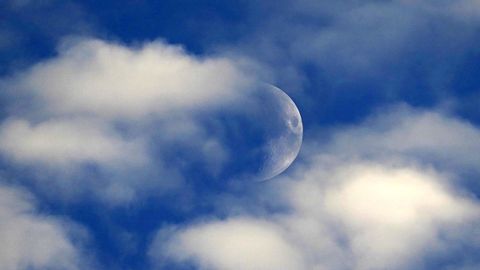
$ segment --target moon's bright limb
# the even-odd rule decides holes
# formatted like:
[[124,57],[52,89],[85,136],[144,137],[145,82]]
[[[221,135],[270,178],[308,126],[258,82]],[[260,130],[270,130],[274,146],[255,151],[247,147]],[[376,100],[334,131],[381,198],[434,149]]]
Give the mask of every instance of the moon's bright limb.
[[267,85],[265,90],[269,91],[274,99],[269,106],[273,106],[272,111],[276,113],[281,122],[277,124],[277,130],[272,138],[267,142],[265,151],[266,155],[264,164],[260,174],[261,180],[268,180],[278,175],[288,168],[296,158],[300,150],[303,137],[303,126],[300,113],[297,107],[291,98],[284,92],[280,89],[271,85]]

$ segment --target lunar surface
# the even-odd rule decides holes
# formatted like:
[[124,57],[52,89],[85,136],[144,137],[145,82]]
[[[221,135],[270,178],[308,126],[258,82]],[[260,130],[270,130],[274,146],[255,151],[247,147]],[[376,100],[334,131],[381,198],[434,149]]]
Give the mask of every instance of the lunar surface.
[[300,150],[303,136],[303,126],[301,116],[299,111],[292,99],[284,92],[278,88],[267,84],[264,91],[268,91],[272,99],[268,104],[269,108],[274,114],[271,120],[277,122],[273,128],[271,137],[264,147],[265,160],[259,175],[262,180],[270,179],[278,175],[288,168],[296,158]]

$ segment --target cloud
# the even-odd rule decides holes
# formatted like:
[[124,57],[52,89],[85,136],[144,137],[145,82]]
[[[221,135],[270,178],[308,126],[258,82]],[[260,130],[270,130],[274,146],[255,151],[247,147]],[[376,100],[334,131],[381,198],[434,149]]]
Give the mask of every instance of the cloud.
[[66,269],[70,270],[83,269],[86,267],[93,267],[85,256],[81,244],[84,232],[79,228],[75,229],[79,225],[72,224],[60,218],[38,214],[33,200],[28,194],[13,188],[0,185],[0,237],[2,241],[0,248],[0,268],[7,270],[32,269]]
[[9,119],[3,123],[0,129],[0,151],[13,158],[15,161],[23,163],[38,163],[49,166],[59,166],[80,163],[116,164],[142,164],[147,157],[143,146],[141,142],[133,140],[129,141],[120,137],[116,132],[108,129],[109,127],[100,122],[77,119],[61,119],[50,120],[34,125],[23,119]]
[[189,56],[180,46],[168,45],[160,41],[145,44],[138,47],[129,47],[94,39],[87,39],[78,41],[66,42],[57,58],[37,64],[24,74],[20,75],[13,87],[32,92],[36,98],[48,105],[47,109],[55,113],[92,114],[96,116],[114,118],[134,118],[143,117],[153,114],[171,113],[176,110],[184,110],[223,102],[236,94],[248,83],[248,79],[235,64],[227,59]]
[[380,116],[371,117],[364,125],[338,129],[333,137],[333,141],[327,147],[329,151],[343,157],[354,156],[361,158],[367,158],[379,159],[383,156],[391,157],[395,156],[414,160],[428,164],[436,164],[441,167],[447,166],[451,169],[455,168],[458,172],[468,170],[477,170],[480,158],[473,153],[480,151],[480,130],[471,123],[437,111],[416,110],[406,106],[399,106],[388,109],[383,109]]
[[216,221],[198,225],[182,230],[176,231],[173,239],[168,239],[170,244],[165,247],[163,242],[167,236],[173,232],[170,228],[160,232],[156,243],[163,252],[153,254],[159,260],[166,260],[173,259],[187,262],[193,259],[195,263],[199,265],[201,269],[223,269],[227,270],[242,269],[297,269],[301,268],[301,261],[299,255],[282,236],[282,229],[271,223],[259,220],[238,218],[224,221]]
[[[429,269],[429,265],[442,265],[443,269],[458,269],[476,264],[471,257],[458,256],[467,250],[475,253],[480,247],[480,237],[475,229],[480,221],[480,204],[465,186],[458,185],[458,179],[461,175],[455,166],[470,166],[472,162],[466,149],[472,146],[472,141],[463,139],[477,134],[478,129],[461,120],[439,113],[396,108],[387,114],[373,118],[351,128],[339,128],[332,132],[332,139],[323,145],[307,141],[309,151],[305,152],[303,164],[299,164],[294,172],[265,186],[258,186],[258,192],[269,194],[270,200],[282,203],[285,207],[275,210],[257,201],[258,207],[265,207],[264,211],[236,211],[235,201],[227,202],[226,218],[210,217],[201,221],[160,229],[150,251],[152,260],[160,267],[166,263],[191,264],[202,269],[279,269],[278,261],[283,265],[282,269],[350,269],[360,270],[391,269]],[[432,166],[449,163],[447,159],[425,159],[423,153],[434,156],[436,152],[448,154],[451,150],[458,155],[454,166]],[[251,263],[245,267],[238,261]]]
[[[312,180],[302,184],[300,191],[293,196],[294,202],[307,217],[316,216],[321,219],[317,205],[311,203],[312,198],[304,199],[302,193],[306,187],[312,192],[322,196],[321,202],[327,215],[331,215],[334,222],[339,222],[344,228],[343,234],[347,236],[349,251],[354,257],[355,269],[410,269],[426,263],[425,258],[437,252],[443,253],[449,247],[449,234],[456,234],[450,230],[459,230],[464,226],[469,229],[469,222],[478,222],[480,205],[467,197],[458,196],[453,189],[441,185],[442,177],[420,170],[406,167],[392,168],[384,165],[355,164],[338,168],[330,177],[338,182],[327,188],[318,185],[319,178],[315,175],[307,176]],[[463,235],[463,241],[468,241],[468,235]]]
[[[93,193],[101,199],[117,203],[134,201],[139,192],[162,193],[182,185],[187,177],[189,166],[204,165],[203,170],[212,175],[217,175],[231,156],[218,136],[209,132],[208,127],[197,118],[207,112],[240,100],[256,80],[255,76],[244,70],[242,63],[219,56],[200,56],[190,55],[180,47],[156,41],[131,46],[90,38],[69,38],[61,45],[56,56],[38,63],[7,78],[3,78],[1,86],[5,91],[3,97],[6,102],[6,116],[0,126],[0,155],[11,165],[8,172],[15,174],[20,170],[41,171],[41,174],[32,173],[31,178],[35,181],[59,188],[63,195],[93,189]],[[49,175],[42,179],[37,175]],[[71,198],[79,196],[65,196]]]

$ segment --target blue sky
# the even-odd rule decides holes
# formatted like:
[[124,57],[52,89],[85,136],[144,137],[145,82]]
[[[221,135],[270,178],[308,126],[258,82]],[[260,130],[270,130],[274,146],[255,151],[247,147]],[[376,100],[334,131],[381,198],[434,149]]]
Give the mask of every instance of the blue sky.
[[[329,270],[425,269],[464,270],[480,269],[480,183],[480,67],[480,4],[477,0],[437,1],[314,1],[310,0],[220,1],[150,1],[146,0],[114,1],[5,0],[0,5],[0,268],[8,270],[27,269],[98,269]],[[256,156],[265,139],[254,132],[270,125],[269,114],[258,116],[259,104],[254,95],[263,82],[282,88],[296,103],[303,119],[303,143],[297,158],[285,172],[265,182],[255,181],[249,170],[263,166]]]

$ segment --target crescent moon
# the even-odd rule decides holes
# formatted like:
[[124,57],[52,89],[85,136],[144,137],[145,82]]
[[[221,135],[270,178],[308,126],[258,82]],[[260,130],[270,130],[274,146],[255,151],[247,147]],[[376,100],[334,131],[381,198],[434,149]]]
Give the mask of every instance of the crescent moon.
[[297,107],[291,98],[282,90],[272,85],[268,85],[267,89],[272,93],[275,98],[275,105],[282,120],[282,124],[281,131],[273,138],[267,142],[265,152],[267,153],[263,167],[260,174],[262,180],[268,180],[280,174],[290,166],[296,158],[301,148],[303,137],[303,125],[301,115]]

